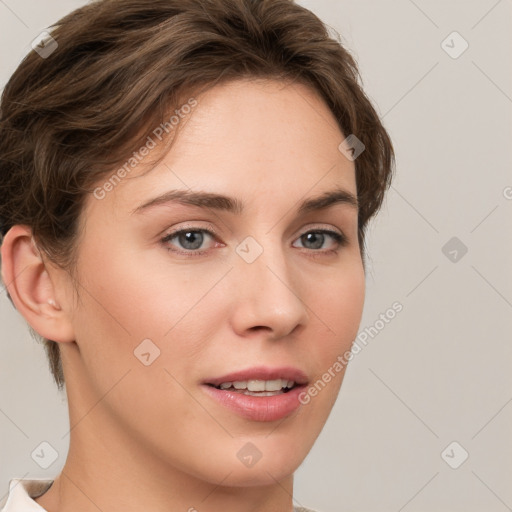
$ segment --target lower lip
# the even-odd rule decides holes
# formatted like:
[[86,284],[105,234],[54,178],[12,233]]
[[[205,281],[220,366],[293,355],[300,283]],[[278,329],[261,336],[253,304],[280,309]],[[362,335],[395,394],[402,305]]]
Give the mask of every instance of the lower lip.
[[221,390],[209,385],[203,385],[203,387],[208,394],[227,408],[250,420],[264,422],[276,421],[286,417],[300,407],[299,395],[305,386],[296,386],[288,392],[279,394],[272,396],[256,396],[246,395],[233,391]]

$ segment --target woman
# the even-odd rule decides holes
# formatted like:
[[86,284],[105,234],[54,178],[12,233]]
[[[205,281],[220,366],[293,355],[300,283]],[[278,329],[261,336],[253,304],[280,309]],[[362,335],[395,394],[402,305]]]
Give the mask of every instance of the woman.
[[379,209],[392,176],[393,151],[390,139],[360,86],[355,61],[313,13],[287,0],[105,0],[92,3],[66,16],[34,47],[5,87],[0,120],[0,217],[2,224],[2,276],[12,303],[44,342],[55,381],[66,392],[69,404],[70,446],[64,469],[53,481],[13,479],[4,512],[31,508],[50,512],[104,510],[291,512],[305,510],[293,501],[293,475],[315,442],[336,400],[347,364],[342,364],[357,333],[364,301],[364,237],[366,225]]

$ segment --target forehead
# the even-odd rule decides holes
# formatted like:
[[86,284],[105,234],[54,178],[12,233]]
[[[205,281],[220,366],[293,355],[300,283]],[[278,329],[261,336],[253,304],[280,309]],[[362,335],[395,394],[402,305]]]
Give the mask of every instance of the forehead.
[[262,80],[240,80],[216,86],[199,95],[183,100],[183,105],[194,105],[169,118],[179,123],[171,148],[153,169],[150,163],[166,145],[153,135],[153,145],[147,155],[136,162],[107,193],[103,206],[127,202],[134,208],[134,201],[170,189],[208,190],[212,192],[251,198],[259,194],[261,200],[277,200],[286,189],[286,197],[300,197],[316,187],[316,192],[338,185],[355,193],[355,164],[343,156],[338,148],[344,138],[331,111],[314,90],[302,84]]
[[[281,155],[289,158],[296,155],[316,153],[316,157],[323,157],[327,159],[337,154],[337,148],[342,134],[332,113],[316,91],[304,84],[258,79],[230,81],[214,87],[198,98],[198,106],[184,121],[185,126],[179,135],[181,152],[191,148],[201,150],[202,146],[221,157],[227,158],[226,150],[237,154],[243,152],[253,155],[256,162]],[[332,144],[329,152],[328,143]]]

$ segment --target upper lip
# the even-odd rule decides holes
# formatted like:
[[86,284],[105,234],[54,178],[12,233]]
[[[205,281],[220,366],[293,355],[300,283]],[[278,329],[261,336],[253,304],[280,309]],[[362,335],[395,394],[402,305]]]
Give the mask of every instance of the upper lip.
[[300,369],[288,366],[286,367],[271,367],[259,366],[229,373],[219,377],[214,377],[204,380],[203,383],[218,386],[223,383],[228,382],[255,380],[270,380],[281,379],[293,381],[298,385],[302,385],[307,383],[308,379],[305,373]]

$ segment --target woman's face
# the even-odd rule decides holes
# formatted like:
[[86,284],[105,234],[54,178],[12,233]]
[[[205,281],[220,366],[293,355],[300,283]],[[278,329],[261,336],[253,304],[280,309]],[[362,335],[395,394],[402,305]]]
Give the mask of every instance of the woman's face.
[[[307,86],[269,81],[238,81],[216,87],[192,100],[180,113],[180,130],[168,155],[148,173],[142,161],[113,186],[98,183],[104,192],[89,196],[81,218],[85,228],[80,238],[77,269],[80,297],[71,316],[77,344],[62,344],[67,384],[77,423],[75,435],[85,428],[96,429],[105,445],[119,436],[181,471],[207,481],[235,485],[269,484],[293,473],[309,451],[327,419],[340,388],[344,371],[336,372],[304,406],[298,397],[335,365],[337,358],[349,349],[358,329],[364,300],[364,274],[357,234],[357,206],[344,199],[340,191],[356,196],[355,166],[337,149],[344,138],[327,106]],[[335,192],[338,199],[301,208],[301,204]],[[290,380],[303,384],[283,393]]]

